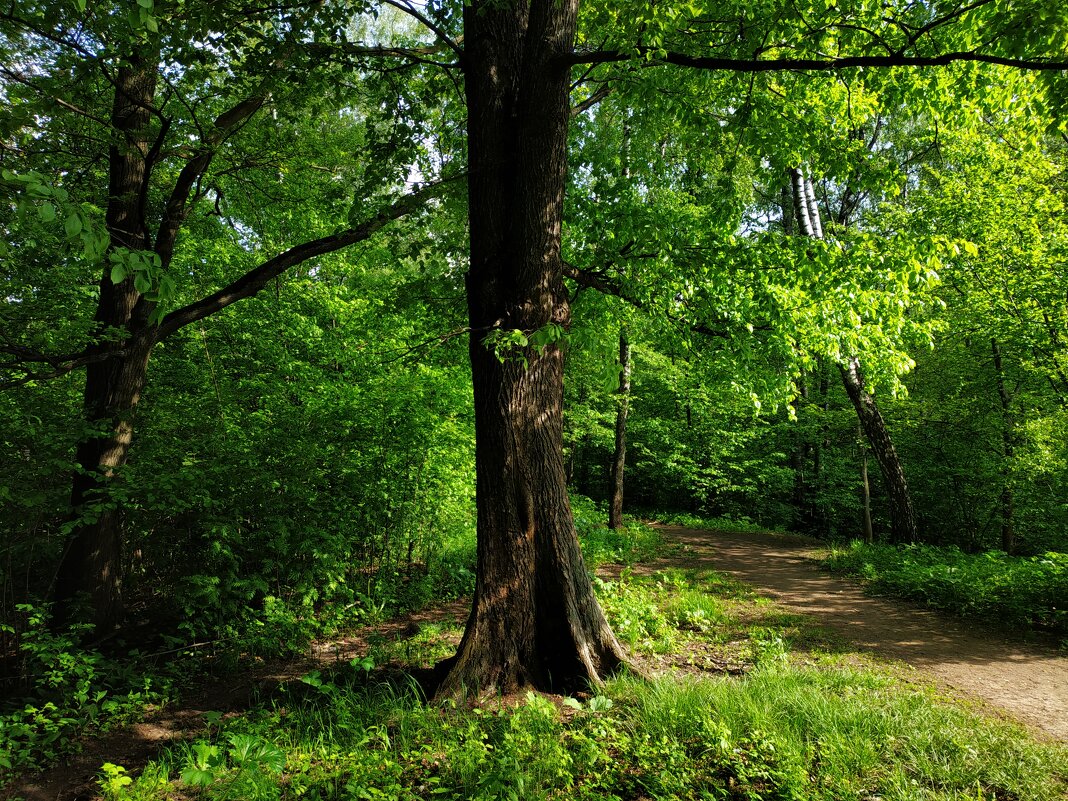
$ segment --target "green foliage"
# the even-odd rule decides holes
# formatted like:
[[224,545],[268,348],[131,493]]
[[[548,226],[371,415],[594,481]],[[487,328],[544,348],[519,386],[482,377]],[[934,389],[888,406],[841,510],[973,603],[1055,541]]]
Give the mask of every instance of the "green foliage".
[[627,565],[651,560],[664,551],[665,545],[662,536],[654,529],[635,521],[625,521],[624,526],[614,530],[606,527],[607,513],[602,507],[586,496],[572,493],[570,497],[574,521],[587,568],[591,570],[604,563],[615,563]]
[[[1058,799],[1068,779],[1068,762],[1062,748],[1034,744],[1009,727],[937,702],[928,691],[900,686],[886,675],[847,668],[803,669],[759,670],[741,679],[663,677],[652,682],[619,678],[589,700],[548,698],[533,694],[483,705],[426,704],[416,692],[376,683],[336,685],[345,690],[287,699],[285,705],[230,724],[231,731],[215,740],[182,746],[162,763],[180,771],[182,785],[206,798],[232,798],[243,771],[262,783],[242,785],[246,797],[273,798],[283,793],[319,799],[531,799],[721,799],[733,801],[836,801],[876,796],[899,801],[1026,797],[1038,801]],[[234,749],[240,745],[269,750],[274,757],[241,762]],[[181,785],[172,784],[147,797],[161,798]],[[125,797],[139,798],[136,782]]]
[[[728,648],[745,661],[741,677],[668,673],[651,682],[621,676],[591,695],[563,698],[530,694],[481,701],[428,703],[415,682],[375,672],[378,659],[368,656],[313,671],[281,687],[265,703],[242,716],[208,716],[208,731],[195,741],[176,744],[135,778],[112,762],[103,765],[98,783],[107,800],[158,801],[180,795],[222,801],[287,798],[494,801],[501,799],[719,799],[723,801],[836,801],[879,797],[896,801],[1021,798],[1056,801],[1068,783],[1068,754],[1058,747],[1038,745],[1015,729],[944,704],[927,690],[900,684],[888,674],[841,666],[824,655],[815,668],[810,654],[799,666],[791,650],[793,623],[750,597],[748,590],[718,574],[675,571],[599,584],[598,591],[616,630],[633,635],[636,650],[681,663],[689,650],[714,646]],[[435,645],[421,636],[404,657],[398,649],[382,658],[420,664]]]
[[677,632],[665,612],[641,585],[632,584],[625,573],[618,581],[605,581],[595,578],[594,584],[598,599],[617,637],[639,653],[662,653],[672,649]]
[[757,533],[766,532],[767,528],[759,525],[744,517],[738,518],[709,517],[686,512],[669,512],[653,513],[654,518],[659,522],[667,524],[699,529],[707,529],[715,531],[724,531]]
[[1068,554],[1053,552],[1034,557],[1013,557],[1000,552],[967,554],[955,547],[867,545],[854,541],[848,548],[833,550],[826,563],[833,569],[862,578],[873,591],[915,600],[954,613],[1022,628],[1048,631],[1068,641]]
[[255,735],[234,732],[227,736],[228,749],[201,740],[188,746],[180,778],[182,783],[196,791],[200,796],[215,799],[262,801],[280,797],[280,789],[274,780],[285,769],[286,757],[284,751],[274,744]]
[[133,779],[128,775],[125,768],[106,761],[101,767],[100,771],[101,775],[98,782],[105,799],[112,801],[122,797],[124,789],[133,783]]
[[139,713],[150,703],[157,703],[166,698],[169,690],[167,678],[146,673],[135,651],[129,660],[117,660],[80,645],[89,627],[80,625],[57,632],[50,630],[47,609],[19,605],[20,629],[2,623],[0,631],[16,645],[21,664],[21,685],[9,684],[0,708],[0,778],[45,766],[78,749],[79,739],[88,730],[102,731]]

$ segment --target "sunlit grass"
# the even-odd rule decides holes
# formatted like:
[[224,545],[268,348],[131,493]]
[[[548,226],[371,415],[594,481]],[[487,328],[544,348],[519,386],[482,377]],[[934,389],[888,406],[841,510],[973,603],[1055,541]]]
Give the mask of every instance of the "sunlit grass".
[[[531,695],[473,703],[428,703],[414,681],[354,659],[285,685],[248,715],[216,724],[202,741],[178,745],[116,797],[152,800],[194,795],[201,798],[426,799],[726,799],[816,801],[1055,801],[1068,790],[1068,750],[1036,742],[1018,727],[980,717],[958,705],[944,703],[931,688],[904,683],[889,669],[855,667],[856,657],[822,637],[818,626],[756,597],[742,585],[713,573],[673,570],[644,577],[625,572],[618,582],[600,582],[597,589],[613,625],[636,650],[667,669],[651,681],[623,676],[581,700]],[[376,658],[425,666],[440,655],[442,638],[454,637],[459,628],[435,623],[393,643],[376,642]],[[686,666],[686,656],[703,647],[741,666],[733,675]],[[274,773],[268,758],[276,749],[284,755],[284,769]],[[240,759],[235,743],[263,760]]]

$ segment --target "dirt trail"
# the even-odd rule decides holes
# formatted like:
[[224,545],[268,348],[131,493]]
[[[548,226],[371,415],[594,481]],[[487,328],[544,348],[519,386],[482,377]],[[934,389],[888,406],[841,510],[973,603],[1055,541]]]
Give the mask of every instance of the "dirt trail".
[[[686,552],[641,565],[640,572],[647,573],[666,568],[705,568],[731,574],[792,612],[809,615],[860,648],[905,662],[929,675],[958,695],[971,697],[1051,738],[1068,742],[1068,658],[1052,649],[1009,639],[1006,634],[968,624],[897,601],[866,597],[856,583],[826,575],[813,561],[814,547],[809,541],[776,535],[727,533],[659,525],[667,537],[685,546]],[[205,729],[205,712],[211,710],[233,716],[248,708],[259,688],[298,678],[310,669],[367,652],[367,632],[340,641],[320,644],[307,659],[263,668],[247,675],[221,678],[205,687],[200,694],[143,722],[119,730],[102,739],[86,742],[86,750],[68,763],[0,789],[0,799],[19,798],[29,801],[62,801],[97,798],[95,777],[105,758],[135,771],[167,744],[201,735]],[[377,626],[374,632],[390,638],[403,637],[405,631],[424,622],[451,619],[462,620],[468,608],[462,600]]]
[[[1068,742],[1068,658],[1051,648],[1011,639],[1004,634],[901,602],[867,597],[857,583],[827,575],[813,561],[813,545],[798,538],[756,534],[736,534],[669,526],[659,526],[668,537],[688,547],[687,567],[705,566],[734,576],[792,611],[813,616],[824,626],[841,634],[862,649],[902,661],[925,672],[957,694],[985,701],[990,707],[1053,738]],[[682,560],[664,560],[678,566]]]

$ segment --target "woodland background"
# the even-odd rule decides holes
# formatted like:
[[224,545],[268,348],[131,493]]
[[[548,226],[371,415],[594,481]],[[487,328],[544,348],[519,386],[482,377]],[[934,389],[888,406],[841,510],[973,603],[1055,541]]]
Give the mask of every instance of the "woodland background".
[[[473,592],[475,576],[475,437],[465,284],[468,256],[464,99],[447,42],[459,43],[460,12],[447,4],[298,4],[267,8],[186,2],[18,4],[0,15],[0,276],[0,453],[0,616],[5,686],[31,692],[27,664],[116,636],[72,613],[59,633],[45,634],[62,559],[74,532],[121,511],[122,649],[178,650],[205,643],[237,653],[301,650],[315,635]],[[555,347],[565,352],[564,461],[580,530],[609,515],[619,426],[626,421],[625,510],[639,518],[691,515],[729,525],[904,545],[919,596],[935,595],[930,565],[947,560],[940,582],[963,582],[962,610],[1003,595],[1011,619],[1063,634],[1068,516],[1068,151],[1064,73],[969,61],[924,69],[669,71],[651,63],[672,38],[704,30],[706,11],[696,7],[631,19],[618,7],[584,8],[577,47],[609,50],[637,29],[662,38],[630,54],[574,66],[562,251],[571,326],[494,330],[483,342],[505,365]],[[122,338],[95,316],[101,294],[125,285],[155,325],[300,243],[357,229],[370,219],[379,228],[340,250],[300,261],[226,309],[190,321],[156,346],[132,421],[136,434],[128,460],[71,507],[80,446],[107,433],[84,408],[85,348]],[[143,209],[182,228],[166,261],[116,240],[109,209],[119,126],[109,64],[150,49],[156,54]],[[1038,64],[1038,53],[1061,53],[1068,28],[1056,3],[956,5],[908,46],[960,22],[946,42]],[[803,29],[794,17],[719,9],[741,44],[794,24],[798,43],[833,34],[860,48],[864,8],[822,6],[822,24]],[[915,528],[894,517],[902,484],[880,468],[890,442],[906,481]],[[868,409],[878,409],[880,440],[861,425],[848,378]],[[187,183],[179,215],[166,188]],[[1023,598],[1004,587],[1031,583],[1041,591]],[[985,41],[977,30],[996,23],[1003,38]],[[967,554],[999,569],[983,574]]]

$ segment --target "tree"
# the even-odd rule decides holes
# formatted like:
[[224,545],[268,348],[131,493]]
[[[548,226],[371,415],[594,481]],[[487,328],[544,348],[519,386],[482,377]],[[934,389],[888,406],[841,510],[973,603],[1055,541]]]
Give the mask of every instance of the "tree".
[[[356,47],[357,57],[430,60],[440,52],[455,52],[462,72],[467,114],[470,256],[467,289],[475,412],[478,533],[478,575],[471,617],[441,691],[455,694],[466,688],[510,690],[523,684],[563,690],[597,682],[627,659],[598,608],[578,549],[566,493],[562,448],[562,340],[571,321],[562,246],[572,71],[603,82],[632,81],[638,96],[656,86],[645,79],[671,65],[723,75],[802,70],[834,73],[858,68],[933,67],[964,60],[1054,71],[1065,68],[1060,15],[1041,14],[1039,46],[1026,45],[1035,32],[1029,10],[1010,3],[984,2],[940,8],[909,3],[888,10],[827,7],[736,9],[715,2],[681,9],[622,4],[590,6],[581,15],[578,0],[472,1],[462,8],[462,44],[454,32],[456,14],[447,6],[418,7],[400,0],[394,4],[427,25],[436,42],[426,47]],[[129,442],[128,411],[155,339],[178,323],[217,310],[232,296],[225,293],[163,318],[153,330],[150,301],[139,305],[143,293],[123,296],[133,309],[110,315],[127,330],[124,354],[93,353],[128,375],[117,384],[126,400],[101,407],[114,422],[107,438],[122,459]],[[120,139],[114,157],[127,187],[143,186],[152,150],[144,130],[142,104],[116,101]],[[221,136],[266,101],[255,93],[219,115],[174,184],[180,202],[167,208],[183,212],[187,189],[207,167]],[[155,85],[146,65],[155,60],[138,46],[122,60],[127,94],[151,100]],[[708,329],[718,318],[714,282],[706,282],[699,291],[684,292],[673,308],[682,313],[696,308],[694,326]],[[421,194],[396,202],[340,238],[321,241],[318,248],[355,240],[426,198]],[[775,311],[776,294],[759,285],[740,296]],[[731,86],[742,109],[755,84],[738,81]],[[749,275],[758,275],[771,256],[763,251],[750,263]],[[115,208],[113,233],[120,234],[120,215],[140,215],[138,208]],[[879,252],[855,247],[849,256],[877,262]],[[269,61],[277,61],[288,37],[267,48]],[[324,52],[350,53],[344,44],[331,50],[328,34]],[[263,269],[269,275],[283,263],[266,262]],[[819,250],[833,267],[832,250]]]
[[626,427],[629,407],[631,380],[631,364],[630,345],[625,328],[621,328],[619,338],[619,360],[620,372],[615,427],[615,444],[610,467],[610,480],[609,527],[615,529],[622,526],[624,475],[626,456]]
[[[918,536],[915,512],[904,471],[886,424],[877,402],[867,388],[859,357],[854,354],[846,354],[846,359],[837,365],[843,384],[857,414],[858,421],[880,468],[890,501],[891,539],[897,543],[914,543]],[[823,228],[812,181],[797,167],[791,170],[793,202],[793,210],[802,234],[815,239],[823,239]],[[865,530],[870,536],[870,518],[867,514],[867,477],[865,464],[863,480],[865,504]],[[839,224],[844,225],[849,221],[844,209],[838,216]]]
[[[88,595],[94,622],[104,630],[122,621],[121,508],[109,489],[129,458],[135,409],[144,390],[150,357],[157,344],[180,329],[260,291],[268,282],[296,265],[367,239],[390,221],[414,211],[443,190],[439,184],[421,187],[405,196],[373,205],[341,230],[282,250],[216,291],[167,314],[163,305],[175,292],[172,265],[180,235],[194,206],[219,200],[219,183],[211,168],[230,140],[272,101],[279,102],[287,72],[297,70],[302,59],[296,32],[310,15],[302,5],[277,10],[278,20],[246,16],[243,8],[213,4],[162,4],[133,7],[129,21],[111,16],[108,4],[94,5],[85,24],[65,10],[32,4],[2,18],[9,51],[22,41],[34,47],[42,60],[53,59],[56,73],[13,67],[7,72],[24,86],[22,124],[10,133],[26,136],[21,129],[34,127],[25,111],[53,103],[95,123],[106,144],[107,174],[101,177],[100,195],[104,209],[102,230],[92,232],[88,210],[69,203],[60,220],[69,238],[84,238],[87,258],[105,257],[88,344],[72,354],[36,352],[6,332],[4,349],[17,384],[85,368],[83,412],[88,435],[79,442],[70,501],[70,534],[56,577],[57,622],[63,622],[77,596]],[[77,82],[58,77],[69,62],[69,69],[107,87],[112,103],[106,119],[65,99],[79,90]],[[66,200],[68,192],[50,187],[38,172],[4,173],[9,188],[22,191],[28,198]],[[187,43],[200,30],[228,30],[218,36],[217,64]],[[171,64],[182,65],[201,85],[184,86],[166,76]],[[53,201],[39,201],[40,219],[46,223],[57,217]],[[64,133],[49,116],[36,125],[61,139]],[[194,96],[206,86],[222,96],[199,102]],[[161,20],[172,35],[160,34]],[[26,365],[49,365],[46,371]],[[107,55],[96,60],[94,50]]]

